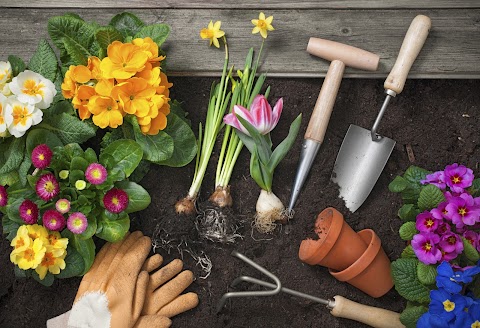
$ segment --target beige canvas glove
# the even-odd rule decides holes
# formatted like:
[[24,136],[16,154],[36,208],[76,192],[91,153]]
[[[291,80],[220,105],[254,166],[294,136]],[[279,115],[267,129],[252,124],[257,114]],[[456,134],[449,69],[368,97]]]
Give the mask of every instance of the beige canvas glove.
[[151,244],[151,239],[138,231],[130,234],[121,242],[105,244],[97,255],[91,268],[81,281],[68,322],[68,327],[102,327],[129,328],[134,326],[140,316],[143,307],[149,280],[149,273],[141,270],[150,250]]
[[151,273],[142,314],[134,328],[141,328],[154,327],[161,328],[170,327],[171,323],[169,319],[179,314],[189,310],[197,306],[199,301],[196,293],[191,292],[180,295],[193,281],[194,277],[192,272],[188,270],[182,271],[183,267],[183,262],[177,258],[156,272],[152,272],[159,268],[163,262],[163,258],[159,254],[155,254],[146,261],[142,269]]

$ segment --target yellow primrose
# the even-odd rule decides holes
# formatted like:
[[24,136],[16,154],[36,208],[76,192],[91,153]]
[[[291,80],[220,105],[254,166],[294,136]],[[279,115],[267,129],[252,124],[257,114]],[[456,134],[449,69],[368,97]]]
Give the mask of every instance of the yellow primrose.
[[53,248],[51,245],[46,246],[46,251],[43,258],[39,264],[35,269],[41,280],[44,279],[48,271],[53,274],[59,274],[61,269],[65,269],[66,265],[64,259],[66,255],[66,251],[63,254],[57,255],[58,251]]
[[111,95],[112,90],[115,84],[115,80],[113,79],[102,79],[96,84],[95,89],[96,93],[99,95],[106,97],[110,97]]
[[135,77],[142,78],[146,80],[149,86],[156,88],[160,85],[161,80],[160,75],[160,67],[152,67],[151,63],[147,63],[145,69],[135,75]]
[[48,232],[46,228],[44,226],[36,224],[32,224],[34,225],[26,225],[29,237],[33,239],[33,240],[37,239],[41,239],[43,243],[47,243],[48,241]]
[[29,237],[27,227],[28,226],[24,225],[18,228],[17,232],[16,237],[12,240],[10,245],[14,248],[12,252],[11,257],[12,259],[12,254],[24,251],[27,248],[33,243],[33,240]]
[[123,112],[119,109],[117,101],[111,97],[108,97],[96,95],[91,98],[88,104],[88,108],[90,112],[94,115],[92,119],[93,123],[103,129],[108,126],[112,128],[116,128],[123,123]]
[[173,83],[170,83],[168,80],[167,75],[162,72],[160,72],[160,84],[157,88],[156,92],[158,93],[156,94],[163,94],[167,99],[167,104],[170,99],[169,96],[169,90],[173,85]]
[[[47,238],[49,245],[55,249],[65,251],[67,247],[69,242],[68,238],[62,238],[59,232],[55,231],[50,231]],[[62,251],[59,255],[63,254],[63,252]]]
[[203,39],[209,39],[210,41],[210,45],[211,47],[212,43],[218,48],[220,47],[218,40],[218,38],[224,37],[225,33],[225,32],[221,30],[220,31],[221,25],[221,21],[216,21],[214,25],[212,21],[210,21],[207,28],[203,28],[200,32],[200,37]]
[[20,269],[26,270],[31,269],[35,269],[41,262],[46,252],[46,248],[43,243],[41,239],[35,239],[32,244],[28,247],[21,251],[15,254],[11,260],[14,264],[17,264]]
[[159,51],[157,43],[156,43],[149,37],[145,37],[147,38],[137,38],[132,41],[133,44],[139,46],[148,56],[148,62],[153,63],[157,63],[165,59],[165,56],[159,56]]
[[77,84],[72,77],[72,72],[70,69],[65,73],[65,77],[61,85],[62,96],[63,95],[65,99],[70,99],[74,97],[76,93],[78,88]]
[[97,57],[96,56],[92,56],[88,58],[88,61],[87,66],[91,73],[91,79],[98,80],[102,79],[103,78],[102,73],[100,67],[101,60]]
[[133,114],[139,117],[143,117],[148,114],[150,107],[149,97],[150,99],[156,93],[155,88],[149,86],[145,79],[133,77],[127,81],[116,85],[112,90],[112,97],[120,101],[123,111],[129,114]]
[[83,85],[79,87],[77,92],[75,96],[72,100],[72,104],[75,109],[78,110],[79,119],[84,120],[90,118],[91,114],[88,108],[88,103],[91,97],[97,94],[94,87],[86,85]]
[[108,78],[123,79],[128,79],[143,69],[148,59],[148,54],[139,47],[131,43],[123,43],[119,41],[115,41],[108,46],[107,51],[108,56],[103,59],[99,65],[104,77]]
[[267,31],[273,31],[274,29],[272,25],[271,25],[273,20],[273,16],[268,16],[270,17],[266,18],[264,13],[260,11],[259,18],[257,19],[252,19],[251,21],[254,26],[255,24],[255,26],[252,31],[252,34],[255,34],[259,32],[263,38],[267,38]]

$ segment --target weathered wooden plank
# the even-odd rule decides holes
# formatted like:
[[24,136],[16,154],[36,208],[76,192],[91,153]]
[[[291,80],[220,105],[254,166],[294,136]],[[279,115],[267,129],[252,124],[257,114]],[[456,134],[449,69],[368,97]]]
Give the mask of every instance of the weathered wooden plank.
[[431,8],[480,8],[480,1],[476,0],[426,0],[422,1],[402,0],[299,0],[292,1],[290,0],[265,0],[261,1],[249,0],[243,0],[240,2],[236,0],[208,0],[204,1],[196,0],[168,0],[164,1],[148,0],[90,0],[86,1],[68,0],[64,0],[60,2],[48,0],[2,0],[0,7],[6,7],[19,8],[23,7],[38,8],[135,8],[139,9],[152,8],[160,9],[165,8],[203,9],[207,8],[212,9],[232,9],[236,8],[251,9],[330,9],[335,8],[342,9],[366,9],[409,8],[414,9]]
[[[329,62],[308,55],[305,50],[310,36],[321,37],[359,47],[381,55],[380,66],[378,72],[366,72],[347,68],[344,77],[385,78],[393,65],[407,28],[415,15],[422,13],[432,18],[432,29],[424,47],[410,73],[410,78],[480,78],[480,9],[390,10],[345,10],[317,9],[312,10],[272,10],[267,13],[274,16],[273,26],[277,29],[268,36],[265,48],[265,62],[261,69],[268,72],[269,76],[290,77],[320,77],[325,75]],[[220,75],[223,59],[223,51],[208,47],[207,42],[199,38],[199,30],[211,20],[222,20],[222,27],[227,33],[230,51],[231,63],[240,68],[249,47],[260,48],[260,36],[251,34],[252,25],[250,20],[258,16],[258,10],[219,10],[201,9],[195,10],[173,9],[130,10],[148,23],[163,22],[170,24],[172,28],[171,36],[163,47],[168,55],[168,70],[170,75],[201,75],[205,76]],[[27,60],[32,55],[40,38],[47,37],[47,19],[70,11],[63,9],[22,9],[6,8],[0,11],[0,58],[5,60],[8,54],[15,54]],[[74,11],[88,21],[97,21],[104,24],[114,15],[123,11],[122,9],[78,9]]]

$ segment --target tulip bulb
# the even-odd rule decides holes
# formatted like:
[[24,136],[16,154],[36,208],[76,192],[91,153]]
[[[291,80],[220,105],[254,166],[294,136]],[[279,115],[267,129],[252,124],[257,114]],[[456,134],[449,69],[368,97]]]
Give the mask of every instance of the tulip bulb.
[[282,202],[273,192],[269,192],[262,189],[256,204],[256,214],[254,224],[258,231],[264,233],[272,232],[276,226],[276,221],[281,221],[281,223],[285,223],[288,218],[287,211],[284,206]]

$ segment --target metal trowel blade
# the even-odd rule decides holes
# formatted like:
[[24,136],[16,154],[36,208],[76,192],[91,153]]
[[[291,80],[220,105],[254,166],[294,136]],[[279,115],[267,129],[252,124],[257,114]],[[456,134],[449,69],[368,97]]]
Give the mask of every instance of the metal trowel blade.
[[339,185],[339,196],[344,199],[346,207],[353,213],[363,204],[376,183],[387,162],[394,147],[395,141],[386,137],[380,137],[377,141],[373,141],[371,137],[371,131],[351,124],[343,141],[335,162],[332,175],[331,180]]

